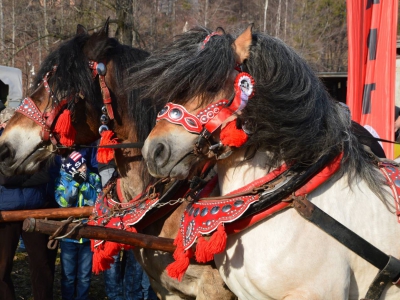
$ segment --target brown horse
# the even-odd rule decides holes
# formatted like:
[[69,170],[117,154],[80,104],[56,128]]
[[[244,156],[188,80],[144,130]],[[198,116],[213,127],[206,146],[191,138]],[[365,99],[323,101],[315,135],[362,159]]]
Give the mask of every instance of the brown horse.
[[[114,117],[106,126],[110,128],[121,143],[144,141],[154,124],[157,110],[150,102],[137,101],[137,91],[125,92],[123,86],[124,78],[136,63],[145,59],[149,55],[144,51],[119,44],[115,39],[108,37],[108,21],[102,30],[89,36],[84,27],[79,25],[76,36],[63,44],[46,58],[38,74],[36,82],[38,87],[22,105],[27,108],[14,115],[0,139],[0,172],[6,175],[17,173],[33,173],[49,162],[54,155],[49,146],[53,143],[53,149],[58,147],[62,138],[61,134],[55,131],[57,120],[66,109],[70,110],[72,125],[76,130],[75,145],[86,145],[100,138],[99,129],[101,125],[102,106],[108,106],[101,101],[109,91],[112,112]],[[172,254],[144,249],[137,249],[135,255],[149,276],[153,288],[161,299],[231,299],[236,298],[227,288],[213,265],[203,265],[191,264],[187,273],[181,282],[169,278],[165,272],[165,267],[173,261]],[[129,200],[141,193],[152,179],[143,164],[140,149],[126,148],[115,150],[115,158],[120,175],[123,198]],[[143,233],[164,237],[174,238],[178,232],[181,213],[186,208],[186,203],[180,205],[176,210],[160,219],[154,221],[151,225],[143,229]],[[108,90],[103,91],[97,77],[102,75]],[[33,106],[35,108],[35,117],[29,116]],[[97,70],[90,69],[97,65]]]

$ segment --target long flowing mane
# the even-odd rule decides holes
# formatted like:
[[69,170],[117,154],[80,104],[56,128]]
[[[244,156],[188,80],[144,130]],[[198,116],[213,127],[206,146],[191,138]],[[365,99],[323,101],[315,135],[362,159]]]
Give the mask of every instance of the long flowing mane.
[[63,43],[55,50],[49,54],[43,62],[34,80],[33,89],[35,89],[40,83],[46,73],[52,70],[54,66],[58,67],[49,79],[49,84],[51,87],[53,93],[60,99],[67,97],[73,93],[77,93],[84,90],[85,98],[92,100],[102,97],[96,91],[88,64],[88,60],[83,51],[83,47],[88,41],[90,37],[88,34],[80,34]]
[[[350,129],[351,121],[345,110],[332,99],[317,76],[304,60],[292,49],[275,37],[253,32],[249,58],[244,61],[242,69],[252,75],[255,80],[255,96],[249,102],[239,117],[239,122],[252,132],[246,145],[259,150],[267,151],[271,154],[269,163],[276,166],[280,161],[301,163],[307,165],[313,164],[322,156],[339,150],[345,153],[340,175],[347,173],[349,177],[349,184],[358,177],[364,179],[375,193],[383,197],[382,192],[383,176],[380,176],[372,162],[373,158],[364,149]],[[233,39],[229,34],[212,36],[208,43],[203,47],[204,38],[212,31],[202,28],[196,28],[176,38],[172,44],[151,56],[141,65],[141,70],[130,78],[130,84],[147,88],[147,94],[155,96],[159,103],[170,101],[183,105],[195,97],[200,97],[200,105],[210,102],[218,91],[223,88],[229,74],[235,66],[234,55],[232,45]]]
[[383,176],[377,172],[371,156],[358,141],[357,137],[351,132],[351,121],[347,112],[331,98],[321,81],[305,61],[292,49],[276,38],[263,34],[257,33],[252,36],[252,44],[250,48],[250,58],[244,61],[243,69],[252,75],[256,83],[256,92],[254,98],[250,100],[240,117],[242,123],[247,122],[252,133],[247,144],[264,149],[271,153],[273,161],[299,162],[306,164],[313,164],[323,155],[340,150],[344,151],[344,158],[340,174],[349,173],[349,183],[359,176],[365,180],[374,192],[381,196],[382,186],[385,182]]
[[162,105],[169,101],[174,101],[175,103],[184,104],[191,99],[198,96],[203,101],[213,98],[223,87],[228,75],[228,71],[232,69],[235,65],[235,59],[232,51],[227,51],[230,47],[233,41],[233,36],[226,34],[213,36],[208,42],[206,47],[203,47],[203,41],[212,31],[208,29],[197,27],[177,37],[169,46],[157,51],[137,67],[141,70],[129,78],[127,86],[133,86],[146,87],[146,96],[155,99],[158,105]]

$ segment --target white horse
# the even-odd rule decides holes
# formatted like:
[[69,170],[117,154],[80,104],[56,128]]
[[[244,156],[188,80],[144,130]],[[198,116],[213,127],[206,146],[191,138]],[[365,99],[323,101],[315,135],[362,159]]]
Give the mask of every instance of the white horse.
[[[186,178],[199,162],[218,156],[217,165],[221,195],[225,195],[263,176],[283,162],[312,165],[325,154],[339,150],[344,154],[339,170],[329,180],[307,195],[307,199],[337,220],[388,255],[400,258],[400,225],[395,214],[395,200],[381,172],[350,130],[350,121],[340,107],[330,98],[316,76],[296,53],[277,39],[252,32],[250,27],[236,39],[222,32],[211,33],[201,28],[188,31],[158,55],[150,56],[142,68],[131,80],[139,86],[147,86],[148,94],[158,99],[173,101],[160,112],[158,123],[148,137],[142,152],[152,176]],[[263,220],[239,233],[228,235],[225,251],[215,255],[214,260],[224,281],[239,299],[331,300],[346,299],[360,299],[364,296],[377,273],[378,269],[298,214],[294,209],[289,208]],[[236,63],[252,76],[255,82],[255,93],[245,108],[241,107],[228,119],[222,117],[219,124],[204,134],[210,123],[203,122],[202,116],[208,114],[211,102],[215,105],[226,99],[223,105],[232,103],[234,82],[238,72],[234,68]],[[242,130],[248,133],[248,140],[241,148],[239,144],[227,147],[220,135],[225,125],[234,118],[238,132]],[[388,284],[382,295],[382,299],[400,299],[400,287]],[[219,119],[211,114],[210,120]],[[233,130],[228,135],[236,134]]]

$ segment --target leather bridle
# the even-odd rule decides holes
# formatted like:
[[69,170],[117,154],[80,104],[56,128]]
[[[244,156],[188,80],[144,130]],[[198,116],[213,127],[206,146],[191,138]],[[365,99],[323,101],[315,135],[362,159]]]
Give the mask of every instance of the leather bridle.
[[54,66],[52,70],[46,73],[42,80],[42,84],[49,95],[49,102],[52,102],[47,104],[46,108],[50,105],[52,105],[51,111],[46,111],[46,109],[42,112],[40,110],[32,99],[31,97],[26,97],[17,108],[16,111],[17,112],[24,115],[42,127],[40,136],[43,142],[47,142],[50,141],[53,145],[57,146],[59,143],[55,137],[52,130],[53,130],[55,124],[55,120],[68,103],[71,97],[59,100],[54,96],[48,83],[48,79],[52,73],[56,71],[57,66]]
[[[200,110],[194,114],[189,113],[184,106],[170,102],[160,111],[157,117],[157,121],[164,119],[171,123],[181,125],[190,133],[198,134],[199,137],[194,147],[194,155],[207,155],[210,150],[211,151],[217,150],[223,146],[219,144],[213,145],[210,141],[211,135],[227,121],[231,116],[240,111],[246,106],[247,102],[254,94],[254,79],[248,73],[240,72],[236,77],[234,85],[234,95],[231,100],[222,99],[210,104],[205,108]],[[204,153],[203,149],[205,144],[210,145],[207,153]]]
[[[61,100],[58,100],[53,93],[48,82],[49,77],[56,71],[57,66],[54,66],[52,70],[46,73],[41,82],[49,95],[49,102],[43,112],[40,110],[31,97],[26,97],[17,108],[16,112],[24,115],[32,120],[42,128],[40,135],[43,142],[47,142],[49,141],[57,148],[62,145],[56,138],[54,133],[55,121],[64,109],[66,109],[72,99],[76,99],[79,96],[77,101],[84,98],[82,92],[67,97]],[[114,114],[112,108],[112,101],[109,90],[105,82],[106,68],[105,64],[100,62],[100,63],[90,60],[89,63],[89,67],[92,71],[93,80],[98,76],[103,99],[104,106],[102,110],[103,114],[100,120],[102,124],[99,129],[100,134],[104,130],[108,130],[107,125],[110,119],[114,119]],[[51,105],[52,106],[51,110],[47,112],[47,107]]]

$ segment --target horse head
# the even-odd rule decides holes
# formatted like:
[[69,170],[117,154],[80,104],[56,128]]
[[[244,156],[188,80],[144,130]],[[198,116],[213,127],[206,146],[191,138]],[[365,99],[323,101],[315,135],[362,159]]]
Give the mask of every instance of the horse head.
[[157,123],[146,140],[142,153],[145,159],[149,170],[152,175],[158,177],[174,177],[182,179],[187,177],[206,162],[215,160],[215,156],[209,150],[210,146],[219,144],[218,135],[207,141],[199,141],[205,124],[231,101],[235,95],[233,86],[237,72],[235,68],[235,58],[232,49],[233,38],[219,27],[215,32],[202,28],[195,28],[180,36],[173,44],[156,54],[150,56],[141,66],[140,70],[130,78],[132,86],[146,87],[146,94],[157,100],[157,104],[162,107],[157,118]]
[[[122,54],[127,46],[120,45],[115,39],[108,37],[108,28],[109,24],[108,19],[102,29],[98,32],[89,35],[84,26],[78,25],[75,37],[65,42],[52,52],[48,56],[44,61],[35,79],[34,85],[35,89],[21,104],[14,115],[9,121],[0,139],[0,154],[1,166],[0,171],[5,175],[35,172],[53,156],[54,148],[59,149],[62,145],[72,147],[79,145],[87,145],[100,138],[99,130],[113,123],[117,127],[121,124],[128,110],[126,105],[117,108],[116,103],[112,102],[122,91],[119,81],[115,77],[120,75],[120,68],[122,64],[132,63],[148,55],[140,50],[138,54],[127,56]],[[58,120],[68,110],[72,127],[67,135],[73,132],[72,137],[63,140],[62,133],[56,130]]]

